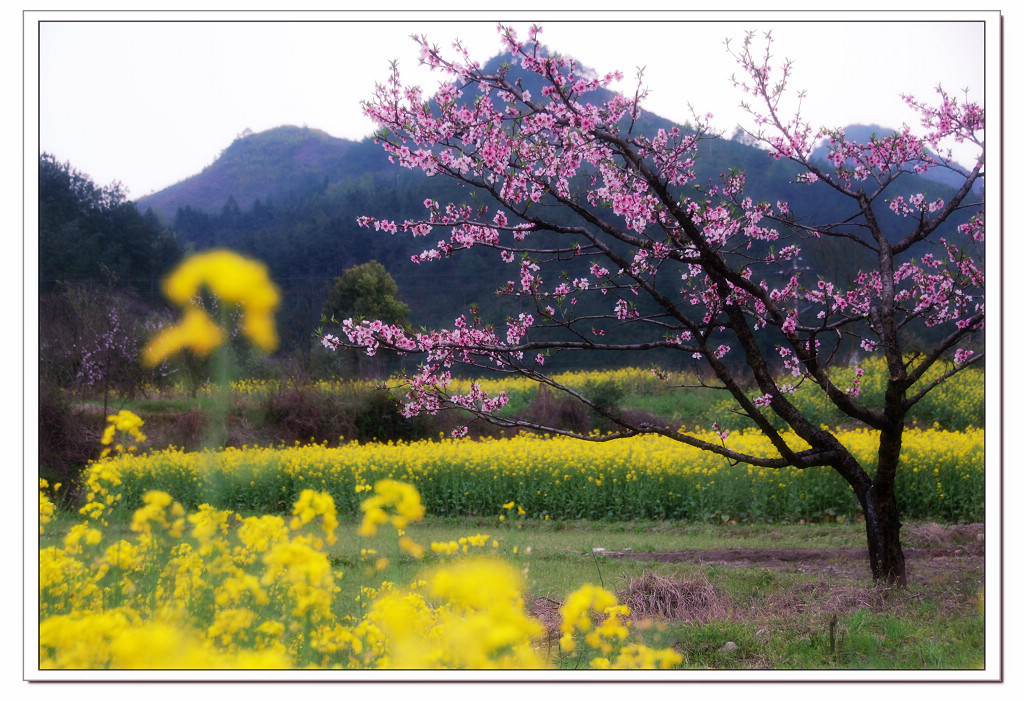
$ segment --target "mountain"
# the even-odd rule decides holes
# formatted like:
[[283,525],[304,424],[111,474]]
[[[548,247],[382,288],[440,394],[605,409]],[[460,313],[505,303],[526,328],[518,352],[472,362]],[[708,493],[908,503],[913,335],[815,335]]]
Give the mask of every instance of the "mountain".
[[[244,133],[228,146],[213,163],[195,175],[155,193],[140,198],[135,202],[142,213],[151,208],[163,221],[172,222],[180,208],[186,208],[210,214],[219,212],[224,206],[250,208],[254,202],[291,197],[324,183],[334,183],[348,178],[383,174],[393,168],[380,148],[369,137],[358,142],[334,137],[321,130],[294,126],[280,126],[260,133]],[[676,125],[654,113],[643,113],[636,126],[637,133],[653,134],[660,128],[669,129]],[[539,96],[543,86],[539,76],[532,74],[523,77],[521,87]],[[601,88],[587,95],[587,103],[603,104],[614,96],[611,91]],[[494,57],[484,67],[484,72],[495,72],[512,58],[507,54]],[[469,104],[478,94],[470,88],[462,98]]]
[[[230,198],[241,207],[248,208],[256,201],[305,190],[324,180],[331,181],[343,178],[347,173],[366,168],[379,154],[379,149],[369,149],[369,145],[333,137],[321,130],[294,126],[281,126],[264,132],[243,134],[227,147],[214,162],[199,173],[160,191],[138,199],[136,203],[140,211],[151,209],[164,220],[172,220],[179,208],[189,207],[208,213],[218,212]],[[386,164],[375,163],[378,168]]]
[[[850,125],[842,129],[848,139],[855,142],[862,143],[869,141],[873,136],[882,137],[890,135],[896,131],[876,125]],[[945,168],[932,168],[921,174],[921,178],[927,181],[935,182],[954,189],[959,187],[963,182],[963,178],[955,173]],[[826,160],[828,148],[828,139],[823,139],[821,143],[812,153],[812,159],[823,161]],[[975,191],[980,193],[983,189],[983,184],[975,186]],[[968,173],[970,168],[963,167],[958,164],[953,164]],[[933,156],[933,152],[928,152]]]

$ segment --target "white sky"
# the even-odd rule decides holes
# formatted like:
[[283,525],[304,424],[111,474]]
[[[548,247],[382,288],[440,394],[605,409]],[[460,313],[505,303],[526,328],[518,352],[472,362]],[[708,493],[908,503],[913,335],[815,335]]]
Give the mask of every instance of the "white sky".
[[[601,73],[619,69],[625,76],[618,89],[631,93],[636,66],[645,66],[649,110],[681,123],[689,117],[688,102],[701,113],[713,112],[716,126],[729,135],[744,116],[737,105],[744,96],[728,80],[739,69],[722,44],[728,36],[740,43],[747,29],[772,29],[776,56],[794,59],[793,87],[807,90],[803,113],[817,126],[875,123],[894,128],[918,122],[899,97],[902,92],[930,98],[937,83],[954,92],[969,87],[972,100],[985,96],[985,26],[981,14],[939,13],[785,15],[777,13],[729,15],[726,22],[707,20],[723,16],[700,13],[615,14],[543,12],[450,14],[421,12],[409,21],[395,21],[396,15],[349,13],[285,15],[286,23],[279,14],[40,14],[39,37],[39,147],[90,176],[100,186],[119,180],[135,199],[202,171],[246,128],[257,132],[285,124],[310,126],[342,138],[359,139],[373,132],[373,124],[361,115],[360,101],[371,97],[374,83],[387,78],[389,60],[397,59],[407,81],[434,88],[440,76],[418,67],[418,47],[407,37],[417,31],[444,47],[459,36],[482,63],[502,50],[495,26],[499,19],[509,20],[523,38],[533,20],[543,25],[542,40],[554,51],[572,55]],[[965,164],[974,155],[963,151]]]

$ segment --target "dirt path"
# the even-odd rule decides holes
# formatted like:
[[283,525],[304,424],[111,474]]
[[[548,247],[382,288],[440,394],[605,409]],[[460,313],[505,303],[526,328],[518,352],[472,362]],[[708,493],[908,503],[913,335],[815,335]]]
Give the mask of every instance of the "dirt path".
[[[697,563],[712,566],[731,566],[824,575],[845,579],[858,580],[869,578],[866,549],[714,549],[710,550],[661,552],[606,552],[604,556],[614,559],[669,563]],[[903,549],[906,560],[909,581],[930,586],[941,586],[970,581],[984,582],[985,550],[983,525],[926,525],[905,528]]]

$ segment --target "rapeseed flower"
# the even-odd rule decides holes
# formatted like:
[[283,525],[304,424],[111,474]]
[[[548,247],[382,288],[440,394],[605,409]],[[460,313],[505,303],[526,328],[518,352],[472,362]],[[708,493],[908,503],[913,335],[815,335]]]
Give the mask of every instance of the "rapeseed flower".
[[515,568],[500,561],[470,559],[436,569],[428,576],[426,590],[439,604],[431,608],[421,594],[411,591],[392,591],[374,600],[366,619],[383,634],[381,656],[377,662],[380,667],[409,668],[539,668],[544,663],[532,646],[533,640],[543,632],[543,627],[527,615],[523,606],[521,576]]
[[227,337],[226,333],[213,321],[205,310],[197,307],[190,307],[184,311],[181,321],[176,325],[162,331],[149,342],[142,352],[142,364],[152,367],[184,350],[189,349],[198,355],[205,356],[224,343]]
[[50,499],[44,490],[48,486],[47,481],[40,479],[39,502],[39,533],[44,534],[44,525],[51,522],[56,511],[56,505]]
[[[359,508],[365,513],[358,532],[361,537],[374,536],[377,532],[377,527],[390,522],[397,530],[402,530],[411,522],[421,520],[425,514],[418,490],[411,484],[385,478],[375,483],[373,495],[362,502]],[[389,513],[389,509],[394,511]]]
[[243,520],[241,525],[238,529],[238,536],[243,545],[247,549],[257,553],[267,552],[273,545],[285,541],[289,538],[289,531],[283,518],[277,515],[262,515],[257,517],[248,517]]
[[251,627],[256,620],[257,616],[251,609],[236,607],[234,608],[222,609],[217,612],[214,622],[207,630],[207,636],[213,640],[218,640],[222,647],[229,647],[240,638],[244,641],[247,637],[239,637],[240,633],[245,632]]
[[240,573],[225,578],[220,585],[215,597],[215,601],[218,606],[223,607],[249,600],[255,605],[266,605],[270,603],[269,597],[256,576],[249,573]]
[[399,538],[398,545],[401,550],[416,559],[421,559],[425,552],[425,548],[406,535]]
[[334,532],[338,525],[334,500],[328,493],[307,489],[302,491],[299,500],[294,504],[293,516],[290,526],[292,530],[297,530],[314,519],[318,514],[323,516],[323,528],[327,536],[327,543],[332,544],[336,542],[337,538]]
[[321,618],[329,618],[334,595],[338,589],[326,554],[315,548],[307,537],[299,537],[285,543],[278,544],[265,554],[262,560],[267,567],[260,581],[261,586],[272,586],[279,582],[284,584],[293,603],[293,615],[300,618],[308,614],[314,614]]
[[596,668],[629,669],[669,669],[683,662],[683,656],[671,648],[663,649],[653,649],[643,645],[634,643],[622,646],[613,662],[604,656],[591,661],[591,667]]
[[69,554],[80,554],[82,551],[82,542],[90,546],[98,544],[102,541],[103,534],[100,530],[90,527],[88,523],[82,523],[71,526],[63,541],[65,552]]
[[172,498],[171,494],[161,491],[149,491],[143,497],[144,507],[135,511],[130,527],[132,531],[151,535],[153,523],[157,525],[170,536],[174,538],[180,538],[184,529],[184,508]]
[[616,596],[604,588],[590,584],[586,584],[571,594],[559,610],[562,617],[560,628],[562,634],[560,645],[563,650],[569,652],[575,650],[576,646],[574,635],[577,631],[584,632],[589,632],[593,625],[590,615],[591,610],[603,614],[608,609],[618,604]]
[[215,323],[197,301],[205,288],[224,303],[238,305],[243,312],[242,333],[264,351],[273,351],[279,344],[273,316],[280,302],[279,289],[271,282],[266,265],[227,250],[217,249],[189,257],[165,279],[163,287],[166,297],[184,310],[182,320],[176,325],[159,333],[143,351],[143,363],[152,366],[188,347],[200,355],[206,355],[226,341],[227,332]]
[[121,409],[116,415],[107,416],[108,423],[101,438],[101,444],[106,447],[102,450],[100,457],[104,458],[112,452],[110,446],[113,442],[117,432],[121,432],[131,438],[133,442],[128,442],[127,449],[124,444],[117,444],[114,448],[120,453],[126,451],[134,451],[138,448],[135,442],[141,443],[146,441],[147,437],[142,433],[141,428],[144,423],[142,419],[130,411]]
[[440,555],[450,555],[458,552],[460,547],[458,543],[454,540],[446,543],[436,542],[431,542],[431,551]]

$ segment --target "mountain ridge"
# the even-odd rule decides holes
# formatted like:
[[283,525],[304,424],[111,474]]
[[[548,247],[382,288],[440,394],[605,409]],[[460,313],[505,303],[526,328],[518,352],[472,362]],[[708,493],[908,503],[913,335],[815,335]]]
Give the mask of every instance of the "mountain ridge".
[[336,179],[344,176],[346,159],[362,143],[347,139],[334,137],[319,129],[289,125],[283,125],[260,132],[240,135],[210,164],[197,173],[164,189],[136,199],[136,205],[142,212],[150,208],[165,221],[171,221],[179,208],[188,207],[210,213],[218,212],[230,198],[244,208],[251,207],[256,200],[265,200],[292,190],[299,190],[313,182],[325,178]]
[[[186,207],[210,214],[219,212],[224,206],[250,208],[255,202],[307,191],[322,182],[327,185],[351,178],[358,179],[366,175],[379,176],[392,167],[383,151],[374,144],[372,135],[357,141],[333,136],[322,130],[306,126],[282,125],[257,133],[245,130],[213,162],[198,173],[159,191],[139,198],[136,203],[141,212],[151,208],[165,223],[172,221],[179,209]],[[637,133],[654,134],[657,130],[682,126],[645,109],[633,129]],[[888,134],[896,131],[875,125],[850,124],[842,129],[853,140],[865,141],[875,134]],[[940,168],[921,174],[924,179],[956,188],[958,176]],[[485,73],[492,74],[503,70],[516,61],[510,53],[493,56],[482,68]],[[517,74],[517,85],[538,96],[542,89],[541,79],[533,73]],[[605,87],[584,95],[585,102],[599,104],[610,99],[615,93]],[[823,139],[811,156],[824,162],[827,149],[827,139]],[[592,69],[577,63],[577,73],[592,74]],[[732,143],[763,152],[759,147],[728,139]],[[461,99],[469,103],[474,98],[470,89]],[[738,164],[725,164],[724,171]],[[739,157],[740,162],[749,161],[749,157]]]

